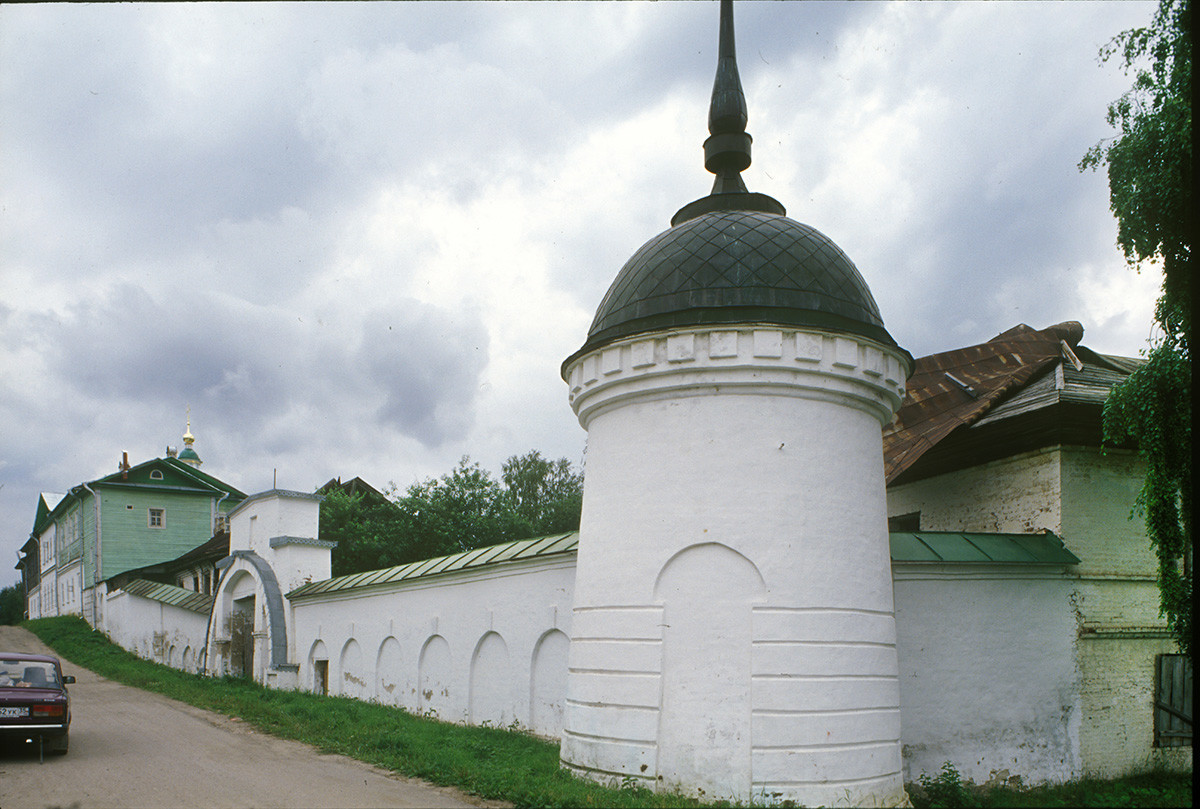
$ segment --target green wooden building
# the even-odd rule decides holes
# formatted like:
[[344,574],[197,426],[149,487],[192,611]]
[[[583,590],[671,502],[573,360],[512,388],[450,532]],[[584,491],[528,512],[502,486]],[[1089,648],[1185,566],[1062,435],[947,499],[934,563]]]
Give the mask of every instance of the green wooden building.
[[34,527],[18,564],[25,582],[27,615],[32,618],[64,614],[82,614],[92,625],[103,628],[103,597],[108,591],[104,583],[123,572],[175,559],[210,540],[216,534],[227,530],[226,515],[246,497],[242,492],[199,469],[200,461],[192,447],[188,431],[185,451],[131,466],[123,459],[116,473],[74,486],[52,506],[44,494],[39,500]]

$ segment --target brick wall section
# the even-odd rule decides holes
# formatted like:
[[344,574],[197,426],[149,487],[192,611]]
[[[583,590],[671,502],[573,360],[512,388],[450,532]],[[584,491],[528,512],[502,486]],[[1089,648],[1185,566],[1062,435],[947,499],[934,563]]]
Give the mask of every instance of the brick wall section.
[[1061,451],[1063,519],[1062,535],[1070,548],[1082,560],[1077,570],[1082,575],[1155,576],[1157,562],[1146,538],[1143,517],[1130,515],[1146,468],[1133,452],[1084,447],[1063,447]]
[[1157,765],[1175,769],[1192,768],[1192,747],[1153,748],[1154,661],[1158,654],[1178,652],[1174,643],[1167,639],[1141,638],[1097,638],[1093,637],[1080,640],[1077,649],[1082,677],[1082,722],[1080,738],[1085,774],[1115,778],[1130,771]]
[[1057,447],[1017,455],[990,463],[889,488],[887,495],[889,517],[921,511],[920,527],[924,530],[1029,533],[1044,529],[1059,533],[1062,529],[1060,462]]

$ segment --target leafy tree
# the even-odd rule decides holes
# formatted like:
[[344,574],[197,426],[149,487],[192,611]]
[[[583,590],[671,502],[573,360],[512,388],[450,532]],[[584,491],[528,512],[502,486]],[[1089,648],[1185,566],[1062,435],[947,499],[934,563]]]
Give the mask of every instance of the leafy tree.
[[14,625],[20,623],[24,616],[24,595],[22,583],[18,583],[0,590],[0,625]]
[[1112,210],[1118,221],[1118,244],[1135,270],[1145,261],[1161,261],[1164,279],[1155,314],[1158,330],[1144,365],[1113,391],[1105,405],[1105,439],[1110,442],[1134,441],[1147,464],[1147,473],[1137,500],[1137,509],[1145,517],[1147,533],[1159,559],[1160,607],[1181,649],[1191,656],[1192,599],[1191,370],[1191,250],[1195,221],[1191,116],[1191,20],[1189,0],[1162,0],[1149,26],[1122,32],[1101,50],[1102,61],[1119,54],[1123,69],[1134,74],[1133,87],[1109,106],[1107,119],[1121,134],[1090,149],[1079,165],[1082,170],[1107,165]]
[[577,530],[579,526],[582,500],[582,475],[574,472],[566,457],[553,461],[543,458],[540,452],[534,450],[522,456],[511,456],[502,466],[502,481],[512,509],[532,527],[532,535],[546,535]]
[[394,566],[495,544],[549,534],[565,532],[578,529],[583,478],[574,472],[568,460],[546,461],[537,450],[525,455],[511,457],[503,464],[503,485],[465,455],[447,475],[415,483],[399,496],[393,483],[383,501],[336,489],[326,490],[320,516],[320,539],[338,542],[332,553],[332,575],[337,576]]
[[431,479],[412,485],[399,503],[400,508],[411,515],[414,531],[419,545],[431,551],[428,556],[457,552],[532,536],[532,526],[510,508],[499,484],[477,463],[464,456],[454,470],[438,479]]
[[350,494],[338,488],[326,493],[320,508],[319,539],[337,541],[331,560],[332,575],[336,576],[393,566],[410,560],[410,522],[393,501],[371,502],[361,494]]

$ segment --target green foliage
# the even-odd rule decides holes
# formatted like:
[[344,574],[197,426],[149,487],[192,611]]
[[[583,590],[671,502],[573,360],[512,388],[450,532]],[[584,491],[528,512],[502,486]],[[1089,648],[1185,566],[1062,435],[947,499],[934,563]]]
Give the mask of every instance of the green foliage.
[[1190,807],[1193,803],[1191,772],[1152,770],[1113,779],[1088,778],[1063,784],[1037,786],[1019,791],[1005,788],[993,789],[983,793],[982,806],[989,807],[1129,807],[1135,809],[1158,807]]
[[937,775],[932,777],[922,772],[918,779],[919,789],[913,791],[918,794],[913,796],[914,805],[920,809],[927,807],[931,809],[958,809],[966,807],[980,807],[981,803],[966,783],[963,782],[956,768],[949,762],[945,762]]
[[1155,316],[1160,333],[1143,366],[1113,392],[1104,410],[1106,442],[1135,442],[1148,467],[1136,507],[1145,517],[1148,536],[1159,558],[1160,607],[1181,649],[1191,656],[1192,580],[1190,343],[1191,333],[1191,250],[1196,221],[1192,156],[1191,61],[1192,42],[1190,0],[1161,0],[1150,26],[1122,32],[1100,52],[1103,61],[1118,54],[1123,68],[1134,73],[1133,87],[1108,108],[1108,123],[1121,131],[1112,141],[1091,148],[1079,165],[1084,169],[1108,165],[1111,208],[1118,221],[1118,243],[1130,265],[1154,260],[1162,263],[1164,281]]
[[539,451],[533,450],[525,455],[510,457],[502,466],[502,481],[510,508],[531,526],[533,535],[547,535],[577,530],[579,526],[582,501],[582,475],[574,472],[566,457],[553,461],[543,458]]
[[1134,441],[1149,465],[1135,507],[1145,518],[1148,535],[1159,559],[1160,611],[1165,617],[1182,651],[1191,656],[1193,574],[1191,561],[1192,543],[1192,505],[1191,366],[1185,357],[1164,343],[1155,347],[1142,367],[1112,391],[1105,405],[1104,417],[1106,440],[1119,443]]
[[436,551],[426,556],[453,553],[533,536],[533,528],[511,509],[499,484],[477,463],[464,456],[454,470],[438,479],[429,479],[411,486],[398,505],[412,516],[414,533],[419,536],[422,546]]
[[384,503],[336,490],[328,494],[321,506],[320,539],[339,542],[332,554],[332,574],[337,576],[393,566],[510,541],[578,529],[582,494],[582,476],[574,472],[566,458],[548,462],[535,450],[523,456],[513,456],[504,462],[501,482],[466,456],[448,474],[413,484],[399,497],[393,484]]
[[15,625],[21,622],[24,616],[24,595],[23,584],[19,583],[0,589],[0,625]]
[[1191,242],[1196,220],[1194,209],[1191,122],[1191,40],[1189,0],[1162,0],[1150,26],[1122,32],[1101,50],[1102,61],[1118,54],[1123,68],[1134,73],[1133,87],[1108,108],[1107,122],[1122,133],[1110,142],[1098,144],[1086,153],[1080,168],[1108,167],[1111,208],[1118,221],[1118,242],[1130,264],[1161,258],[1165,277],[1158,318],[1167,335],[1190,336],[1190,272]]
[[1190,807],[1192,803],[1192,772],[1152,770],[1113,779],[1088,778],[1061,784],[1048,784],[1023,789],[993,785],[978,786],[963,780],[953,765],[947,761],[936,776],[922,774],[916,783],[907,784],[907,789],[915,809],[934,809],[938,807],[1155,807]]
[[327,493],[320,507],[319,539],[338,542],[332,553],[332,575],[337,576],[399,564],[411,553],[403,541],[408,537],[406,516],[390,501],[379,503],[368,502],[361,494],[350,495],[340,489]]

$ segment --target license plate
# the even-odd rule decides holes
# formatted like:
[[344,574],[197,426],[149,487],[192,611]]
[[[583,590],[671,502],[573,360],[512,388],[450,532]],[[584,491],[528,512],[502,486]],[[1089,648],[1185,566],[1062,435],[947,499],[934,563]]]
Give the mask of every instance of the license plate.
[[28,716],[28,708],[24,707],[0,707],[0,718],[23,718]]

